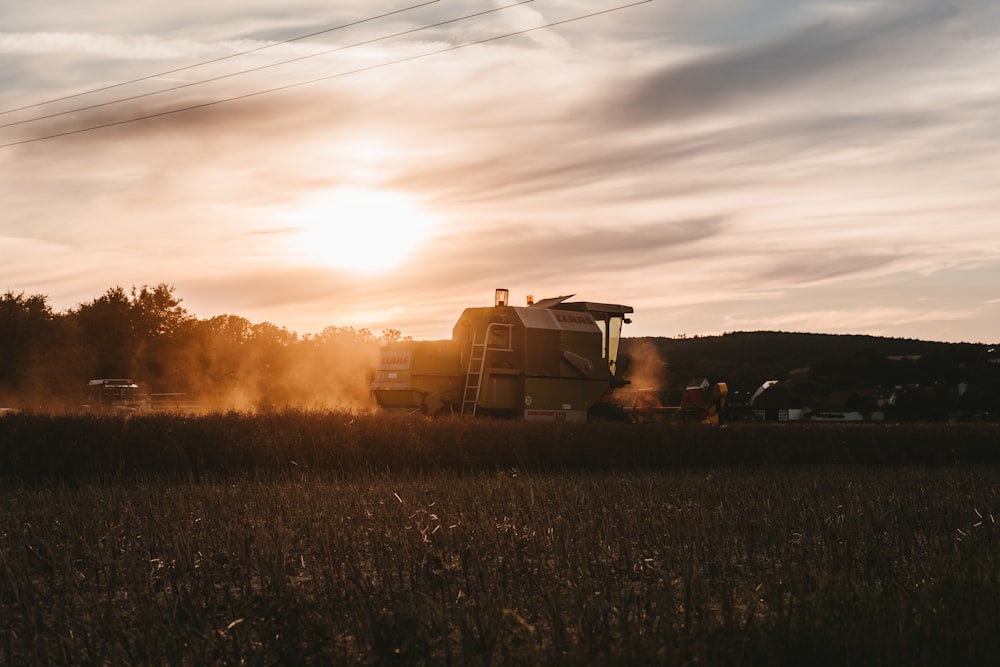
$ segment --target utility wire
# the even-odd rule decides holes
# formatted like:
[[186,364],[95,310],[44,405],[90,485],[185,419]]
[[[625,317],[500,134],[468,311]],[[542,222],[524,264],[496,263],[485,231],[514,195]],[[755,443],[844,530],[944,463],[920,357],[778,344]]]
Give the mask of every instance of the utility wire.
[[325,29],[308,34],[261,46],[194,64],[126,81],[92,89],[11,109],[0,111],[0,115],[4,115],[57,102],[105,91],[164,76],[181,72],[231,59],[324,34],[348,28],[439,2],[439,0],[429,0],[418,4],[337,26]]
[[0,148],[4,148],[63,137],[137,122],[219,105],[303,86],[417,60],[458,50],[575,22],[649,3],[653,0],[638,0],[638,1],[541,25],[475,41],[455,45],[437,50],[376,64],[304,81],[208,102],[82,128],[78,129],[1,144]]
[[0,124],[0,128],[5,128],[95,109],[196,86],[305,60],[414,33],[477,17],[533,2],[535,0],[522,0],[512,4],[478,12],[384,36],[301,56],[287,60],[256,67],[197,81],[182,84],[158,90],[54,113],[4,124]]

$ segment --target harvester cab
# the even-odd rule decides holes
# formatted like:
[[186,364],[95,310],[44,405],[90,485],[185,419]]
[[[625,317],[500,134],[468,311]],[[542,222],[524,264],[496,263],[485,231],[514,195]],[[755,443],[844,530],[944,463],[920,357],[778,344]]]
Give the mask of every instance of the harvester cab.
[[629,322],[630,306],[590,302],[569,302],[570,295],[534,302],[530,296],[526,306],[509,306],[509,292],[498,288],[493,306],[467,308],[454,326],[450,341],[404,341],[385,345],[380,353],[370,391],[381,408],[419,411],[428,414],[452,413],[464,416],[485,415],[551,421],[583,421],[608,414],[610,404],[604,400],[611,390],[623,384],[627,363],[618,355],[623,325]]

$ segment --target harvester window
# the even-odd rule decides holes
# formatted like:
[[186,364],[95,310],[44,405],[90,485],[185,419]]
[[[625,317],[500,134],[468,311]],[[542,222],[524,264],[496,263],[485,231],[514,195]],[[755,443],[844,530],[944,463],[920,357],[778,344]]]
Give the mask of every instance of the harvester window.
[[611,316],[608,321],[608,330],[606,334],[606,348],[605,352],[612,375],[616,373],[616,366],[621,337],[621,333],[623,324],[623,318]]
[[609,315],[605,319],[601,320],[595,318],[595,322],[601,331],[602,335],[602,358],[607,360],[610,372],[614,375],[616,368],[617,359],[620,343],[623,324],[623,319],[621,316]]

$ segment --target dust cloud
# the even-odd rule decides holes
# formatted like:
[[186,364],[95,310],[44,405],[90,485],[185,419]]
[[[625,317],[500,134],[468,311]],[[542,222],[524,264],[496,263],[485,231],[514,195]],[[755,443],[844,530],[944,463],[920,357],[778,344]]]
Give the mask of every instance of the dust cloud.
[[351,337],[331,337],[300,340],[288,345],[262,349],[250,345],[240,353],[230,354],[223,359],[215,359],[207,366],[197,361],[186,369],[179,367],[171,370],[170,378],[160,378],[148,391],[171,391],[170,387],[183,387],[190,402],[179,401],[179,405],[192,405],[204,412],[264,412],[288,409],[315,410],[364,410],[372,407],[369,389],[369,378],[376,361],[379,342]]
[[[105,364],[81,363],[75,368],[68,364],[47,375],[36,371],[30,375],[48,378],[49,384],[40,387],[24,385],[20,391],[0,390],[0,407],[6,415],[10,409],[39,414],[107,413],[124,411],[202,414],[221,412],[263,413],[289,409],[313,411],[364,411],[373,407],[368,387],[381,341],[373,337],[352,333],[300,338],[293,334],[280,341],[240,336],[238,342],[214,335],[203,335],[159,349],[144,345],[127,357],[122,354]],[[87,382],[105,378],[129,379],[139,387],[131,397],[101,403]]]
[[617,392],[617,400],[626,410],[630,410],[631,418],[636,422],[659,421],[663,418],[659,411],[663,406],[662,395],[667,379],[667,367],[654,344],[648,340],[630,340],[625,351],[630,355],[630,363],[627,375],[630,385]]
[[642,391],[659,392],[667,386],[667,364],[663,360],[654,344],[647,340],[633,340],[626,350],[631,357],[628,375],[631,390],[638,392]]

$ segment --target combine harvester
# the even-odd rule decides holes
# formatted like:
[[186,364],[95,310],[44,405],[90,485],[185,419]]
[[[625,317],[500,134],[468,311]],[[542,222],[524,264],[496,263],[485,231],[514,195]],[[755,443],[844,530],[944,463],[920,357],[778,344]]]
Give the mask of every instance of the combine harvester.
[[568,301],[571,295],[534,302],[529,295],[526,307],[509,306],[507,289],[497,289],[493,307],[466,308],[454,327],[451,340],[393,342],[381,347],[370,390],[379,408],[434,415],[488,416],[541,421],[581,422],[603,419],[629,420],[637,415],[630,396],[625,404],[616,391],[627,386],[628,358],[618,358],[622,330],[634,308],[626,305]]

